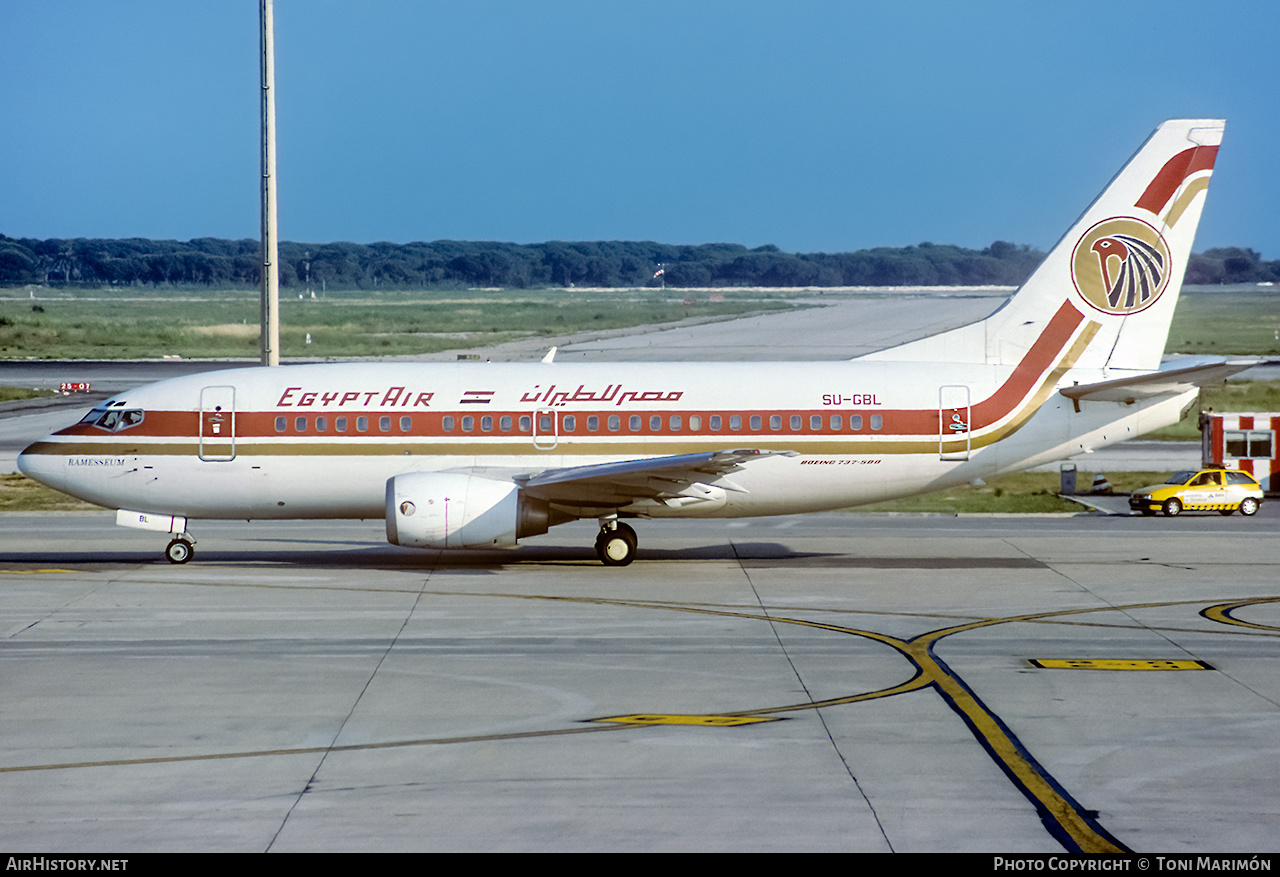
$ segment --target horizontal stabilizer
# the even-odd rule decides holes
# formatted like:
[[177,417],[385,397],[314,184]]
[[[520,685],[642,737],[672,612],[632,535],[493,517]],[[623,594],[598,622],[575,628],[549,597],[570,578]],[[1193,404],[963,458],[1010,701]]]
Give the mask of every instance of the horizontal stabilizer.
[[1231,376],[1260,364],[1262,360],[1233,360],[1172,369],[1132,377],[1062,388],[1059,393],[1075,401],[1102,401],[1131,403],[1135,401],[1161,395],[1182,393],[1187,390],[1222,381]]

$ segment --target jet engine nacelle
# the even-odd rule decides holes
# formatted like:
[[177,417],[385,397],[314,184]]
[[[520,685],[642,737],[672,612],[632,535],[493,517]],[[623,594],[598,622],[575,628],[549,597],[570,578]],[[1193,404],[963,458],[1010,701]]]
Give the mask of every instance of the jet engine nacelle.
[[386,524],[388,541],[396,545],[419,548],[485,548],[514,546],[518,538],[547,533],[551,515],[545,502],[525,497],[515,483],[468,474],[467,473],[408,473],[388,479],[386,491]]

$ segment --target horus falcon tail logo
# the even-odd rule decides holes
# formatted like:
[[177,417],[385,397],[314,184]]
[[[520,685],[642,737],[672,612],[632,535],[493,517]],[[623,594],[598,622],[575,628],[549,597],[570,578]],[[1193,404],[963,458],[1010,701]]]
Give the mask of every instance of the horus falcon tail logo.
[[[1140,304],[1145,305],[1162,282],[1165,260],[1157,248],[1129,235],[1118,234],[1098,239],[1090,249],[1097,254],[1107,293],[1107,302],[1113,308],[1133,309]],[[1112,278],[1109,266],[1112,256],[1120,260],[1116,278]]]
[[1155,303],[1167,286],[1170,258],[1168,245],[1158,231],[1145,223],[1133,218],[1112,218],[1094,225],[1077,243],[1072,259],[1073,280],[1080,295],[1095,309],[1114,315],[1124,315],[1140,311]]

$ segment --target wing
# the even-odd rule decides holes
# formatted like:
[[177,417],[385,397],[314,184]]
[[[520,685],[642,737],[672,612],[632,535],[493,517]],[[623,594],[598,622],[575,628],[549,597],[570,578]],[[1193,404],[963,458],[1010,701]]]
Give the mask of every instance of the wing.
[[749,449],[734,449],[569,467],[516,476],[514,480],[531,496],[545,500],[583,517],[591,517],[627,506],[633,511],[662,507],[673,508],[723,500],[724,491],[746,492],[728,477],[756,461],[769,456],[796,456],[798,452]]

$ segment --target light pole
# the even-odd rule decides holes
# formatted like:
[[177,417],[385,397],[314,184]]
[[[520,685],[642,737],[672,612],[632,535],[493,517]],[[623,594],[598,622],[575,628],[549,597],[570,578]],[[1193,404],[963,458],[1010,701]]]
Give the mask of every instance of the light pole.
[[262,270],[260,342],[261,364],[265,366],[279,366],[279,308],[278,253],[276,213],[276,159],[274,77],[273,0],[260,0],[262,61],[261,76],[262,160],[261,164],[262,188],[262,247],[261,254]]

